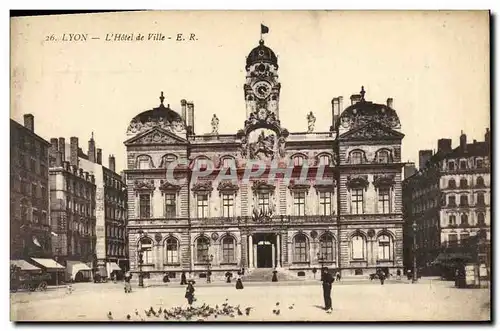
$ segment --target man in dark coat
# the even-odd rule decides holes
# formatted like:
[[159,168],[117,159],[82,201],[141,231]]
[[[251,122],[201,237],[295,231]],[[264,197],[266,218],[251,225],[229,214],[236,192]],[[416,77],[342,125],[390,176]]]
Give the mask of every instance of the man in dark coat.
[[187,300],[189,305],[191,306],[194,300],[194,294],[195,290],[193,285],[194,283],[195,282],[189,281],[186,290],[185,297]]
[[321,278],[323,290],[323,294],[325,305],[325,309],[327,313],[331,313],[332,311],[332,303],[331,294],[332,284],[334,280],[332,276],[328,271],[328,268],[324,267],[322,272],[322,276]]
[[242,282],[241,278],[239,276],[236,283],[236,289],[239,290],[244,288]]
[[187,284],[186,275],[184,271],[181,274],[181,281],[180,285],[185,285]]

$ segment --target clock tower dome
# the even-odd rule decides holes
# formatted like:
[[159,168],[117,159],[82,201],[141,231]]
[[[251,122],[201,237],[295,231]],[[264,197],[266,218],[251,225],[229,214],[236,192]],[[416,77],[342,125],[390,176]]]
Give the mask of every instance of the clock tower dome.
[[261,39],[258,46],[251,50],[246,60],[246,81],[244,85],[244,93],[246,105],[246,114],[247,118],[254,114],[264,111],[273,114],[276,119],[279,120],[279,103],[280,89],[281,85],[278,81],[278,63],[276,54],[268,47],[264,45],[264,40]]

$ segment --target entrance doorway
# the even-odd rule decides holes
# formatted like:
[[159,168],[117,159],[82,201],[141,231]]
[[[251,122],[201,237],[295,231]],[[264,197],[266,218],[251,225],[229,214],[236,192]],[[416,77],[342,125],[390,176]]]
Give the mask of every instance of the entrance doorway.
[[272,268],[273,266],[272,255],[273,257],[273,245],[268,241],[262,241],[257,244],[257,268]]

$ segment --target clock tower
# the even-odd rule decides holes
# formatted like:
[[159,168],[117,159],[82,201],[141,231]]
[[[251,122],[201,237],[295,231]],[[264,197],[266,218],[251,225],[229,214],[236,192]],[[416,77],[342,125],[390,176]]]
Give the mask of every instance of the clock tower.
[[247,119],[253,114],[265,112],[273,114],[277,121],[279,118],[279,103],[280,89],[281,85],[278,81],[278,64],[277,57],[273,51],[268,47],[264,45],[264,40],[261,39],[258,46],[253,49],[249,54],[246,60],[246,81],[244,87],[244,93],[246,104],[246,113]]

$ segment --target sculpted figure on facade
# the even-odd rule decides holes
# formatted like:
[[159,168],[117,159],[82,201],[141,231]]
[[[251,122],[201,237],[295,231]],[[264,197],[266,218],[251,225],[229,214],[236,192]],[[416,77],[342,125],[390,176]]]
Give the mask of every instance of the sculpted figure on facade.
[[217,114],[213,114],[213,116],[211,122],[212,130],[212,134],[218,134],[219,120],[216,115]]
[[316,118],[311,111],[307,116],[308,126],[308,131],[306,132],[310,133],[314,131],[315,124],[316,120]]

